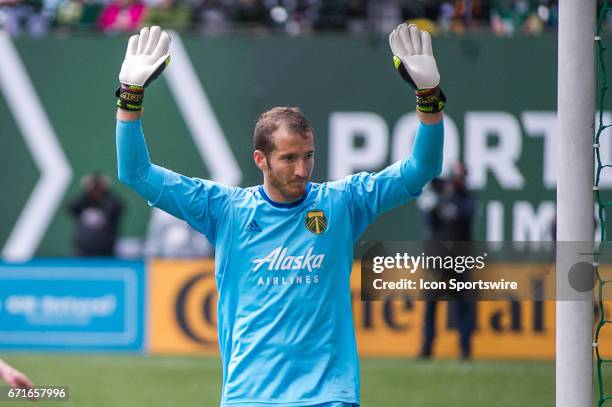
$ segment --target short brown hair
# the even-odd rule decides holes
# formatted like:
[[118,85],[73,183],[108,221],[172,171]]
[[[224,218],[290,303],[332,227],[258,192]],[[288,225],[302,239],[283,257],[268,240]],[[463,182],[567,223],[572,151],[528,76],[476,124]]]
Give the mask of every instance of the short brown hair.
[[285,125],[288,131],[292,134],[296,134],[305,138],[313,133],[312,129],[308,121],[297,107],[274,107],[260,115],[256,124],[254,132],[254,149],[262,151],[267,156],[273,151],[275,147],[271,136],[281,125]]

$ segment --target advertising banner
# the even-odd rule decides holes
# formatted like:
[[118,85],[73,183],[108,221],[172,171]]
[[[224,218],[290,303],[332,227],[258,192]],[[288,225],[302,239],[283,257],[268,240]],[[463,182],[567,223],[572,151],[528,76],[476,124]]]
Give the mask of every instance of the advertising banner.
[[[214,277],[214,264],[212,260],[196,261],[177,261],[155,260],[150,264],[151,272],[150,278],[149,349],[152,354],[218,354],[216,323],[216,293]],[[476,330],[472,337],[473,357],[479,359],[553,359],[555,350],[555,301],[515,301],[510,299],[494,301],[476,301]],[[360,264],[355,262],[351,278],[351,292],[353,307],[353,315],[360,355],[366,356],[417,357],[421,349],[424,322],[425,302],[408,299],[401,301],[361,301]],[[453,307],[447,301],[438,301],[436,309],[436,339],[433,350],[434,356],[453,358],[459,356],[459,335],[454,323]],[[608,349],[612,351],[612,339],[604,333],[601,338],[600,348],[605,356]],[[606,308],[612,307],[607,301]]]
[[198,261],[188,260],[154,260],[149,262],[149,318],[148,325],[149,333],[148,342],[150,353],[187,353],[218,354],[217,327],[217,295],[214,276],[214,263],[212,259]]
[[143,349],[145,268],[142,262],[103,260],[39,260],[21,264],[0,263],[0,348],[11,349],[68,350],[115,350],[138,351]]

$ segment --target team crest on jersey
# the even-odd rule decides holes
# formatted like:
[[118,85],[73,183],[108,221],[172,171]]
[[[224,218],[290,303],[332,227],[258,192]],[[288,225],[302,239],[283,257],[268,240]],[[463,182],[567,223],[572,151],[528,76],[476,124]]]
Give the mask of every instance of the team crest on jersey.
[[307,212],[305,219],[305,224],[307,229],[311,232],[318,235],[324,233],[327,228],[327,219],[323,210],[318,209],[314,209]]

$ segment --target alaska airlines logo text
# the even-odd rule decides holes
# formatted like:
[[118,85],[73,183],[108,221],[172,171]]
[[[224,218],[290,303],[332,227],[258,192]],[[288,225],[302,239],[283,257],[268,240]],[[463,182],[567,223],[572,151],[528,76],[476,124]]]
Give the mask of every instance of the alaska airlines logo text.
[[277,247],[264,258],[252,260],[255,265],[254,271],[258,271],[264,264],[268,264],[267,270],[271,271],[286,270],[303,270],[305,269],[311,272],[315,269],[321,269],[325,255],[323,254],[313,254],[313,247],[309,247],[305,255],[295,256],[287,256],[287,248],[283,247]]

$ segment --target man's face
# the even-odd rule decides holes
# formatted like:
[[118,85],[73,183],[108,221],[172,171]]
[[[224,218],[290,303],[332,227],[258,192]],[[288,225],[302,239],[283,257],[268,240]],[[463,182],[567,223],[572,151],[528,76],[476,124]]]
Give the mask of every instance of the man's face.
[[463,164],[459,162],[455,162],[452,167],[453,181],[454,184],[456,188],[463,188],[465,185],[466,177],[467,173],[465,168]]
[[285,201],[290,202],[299,199],[305,192],[306,187],[311,177],[314,166],[314,141],[312,133],[305,137],[298,134],[292,134],[287,131],[284,126],[280,126],[278,130],[271,135],[275,148],[267,157],[262,152],[256,151],[255,159],[258,166],[264,173],[264,177],[268,182],[268,186],[273,189],[273,193],[280,195]]
[[107,190],[107,186],[105,181],[98,178],[92,177],[87,184],[85,188],[87,193],[91,199],[97,200],[101,198],[105,194]]

